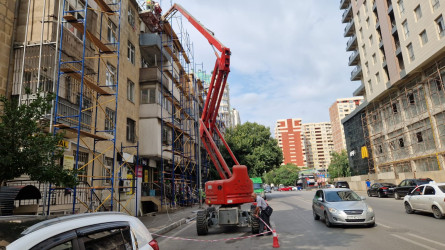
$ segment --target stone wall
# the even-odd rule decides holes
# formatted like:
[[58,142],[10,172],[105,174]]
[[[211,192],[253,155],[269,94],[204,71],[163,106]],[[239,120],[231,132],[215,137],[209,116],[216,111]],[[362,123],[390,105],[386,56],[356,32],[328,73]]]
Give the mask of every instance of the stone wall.
[[6,95],[6,90],[8,82],[8,72],[11,47],[11,42],[13,31],[14,16],[15,10],[16,0],[0,0],[0,95]]

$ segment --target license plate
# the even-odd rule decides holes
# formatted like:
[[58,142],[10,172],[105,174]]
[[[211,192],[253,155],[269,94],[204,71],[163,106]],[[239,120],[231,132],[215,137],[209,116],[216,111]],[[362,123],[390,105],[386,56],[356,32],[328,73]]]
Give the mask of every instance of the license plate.
[[359,216],[347,216],[347,219],[361,219],[361,217]]

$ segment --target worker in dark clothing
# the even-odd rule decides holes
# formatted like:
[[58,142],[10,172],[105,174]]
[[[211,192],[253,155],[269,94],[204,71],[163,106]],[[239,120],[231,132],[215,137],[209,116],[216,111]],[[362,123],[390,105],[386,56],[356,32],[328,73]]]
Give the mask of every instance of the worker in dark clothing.
[[[264,230],[269,231],[270,225],[270,218],[264,211],[268,205],[267,204],[263,198],[255,193],[252,193],[251,197],[256,201],[256,207],[254,213],[255,216],[260,216],[258,217],[262,219],[260,220],[259,221],[259,233],[261,233],[257,236],[262,236],[264,231]],[[263,220],[269,227],[269,228],[264,225]],[[270,235],[273,233],[271,232],[267,233]]]

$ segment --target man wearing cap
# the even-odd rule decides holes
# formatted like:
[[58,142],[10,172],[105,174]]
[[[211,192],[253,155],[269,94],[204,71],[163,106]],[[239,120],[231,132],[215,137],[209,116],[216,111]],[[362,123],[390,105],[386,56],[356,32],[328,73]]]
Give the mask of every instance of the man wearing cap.
[[[257,236],[262,236],[265,234],[262,234],[265,229],[265,224],[264,226],[263,220],[270,228],[270,219],[268,215],[264,212],[263,212],[266,208],[268,206],[264,199],[259,195],[255,194],[257,193],[252,193],[251,196],[256,202],[256,207],[254,213],[254,215],[260,217],[258,218],[262,218],[259,221],[259,235]],[[266,227],[266,231],[269,231],[269,228]],[[273,233],[271,232],[267,233],[270,235]]]

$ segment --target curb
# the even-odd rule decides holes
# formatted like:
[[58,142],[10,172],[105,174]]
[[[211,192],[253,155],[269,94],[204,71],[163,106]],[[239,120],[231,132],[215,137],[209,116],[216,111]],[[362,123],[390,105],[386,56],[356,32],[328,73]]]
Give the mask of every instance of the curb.
[[[160,229],[153,233],[156,234],[161,235],[166,233],[182,225],[186,224],[195,219],[195,217],[194,217],[190,219],[186,219],[184,218],[178,221],[171,224]],[[152,235],[153,239],[155,239],[159,237],[155,235]]]

